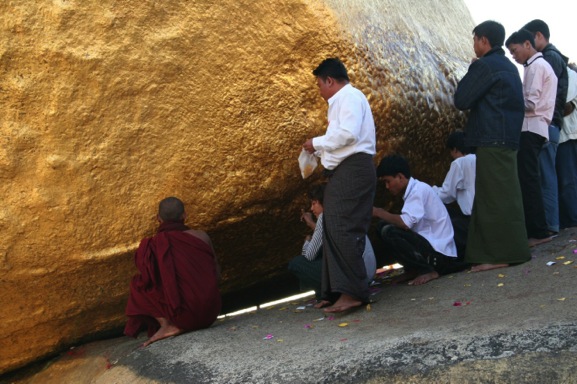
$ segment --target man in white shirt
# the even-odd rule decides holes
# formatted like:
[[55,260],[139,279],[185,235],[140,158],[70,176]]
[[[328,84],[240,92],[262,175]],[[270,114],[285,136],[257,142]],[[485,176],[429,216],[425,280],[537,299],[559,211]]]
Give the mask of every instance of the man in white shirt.
[[[449,150],[452,157],[454,159],[441,187],[433,186],[433,189],[447,207],[455,233],[454,237],[459,257],[464,258],[469,225],[475,193],[476,156],[470,152],[469,148],[464,145],[465,135],[463,131],[458,130],[451,133],[447,139],[446,146]],[[455,202],[457,203],[458,207],[450,205]]]
[[373,216],[383,220],[379,232],[386,248],[392,253],[394,258],[404,267],[404,273],[396,282],[410,280],[408,285],[421,285],[438,278],[444,274],[456,272],[465,269],[467,265],[458,259],[453,230],[450,218],[446,208],[440,199],[430,186],[411,177],[409,164],[404,158],[398,155],[390,155],[382,159],[377,168],[377,176],[383,179],[388,190],[394,195],[403,195],[404,204],[400,214],[393,214],[381,208],[373,207]]
[[524,65],[523,91],[525,104],[525,112],[520,141],[520,147],[517,154],[518,172],[522,193],[526,227],[529,240],[529,246],[534,246],[552,240],[547,224],[540,175],[539,154],[544,143],[549,137],[549,128],[555,108],[555,102],[557,91],[557,78],[551,66],[536,49],[533,34],[527,30],[523,29],[512,34],[505,43],[515,61]]
[[322,98],[328,102],[328,126],[325,134],[308,140],[301,146],[308,152],[320,155],[325,174],[329,179],[325,190],[324,201],[324,221],[322,299],[316,307],[327,307],[324,311],[328,313],[340,313],[359,306],[369,301],[369,290],[365,282],[367,273],[362,256],[365,247],[366,237],[371,221],[372,203],[374,199],[376,184],[376,177],[373,157],[376,152],[375,126],[369,103],[364,94],[349,84],[349,78],[344,64],[336,58],[325,59],[313,72]]

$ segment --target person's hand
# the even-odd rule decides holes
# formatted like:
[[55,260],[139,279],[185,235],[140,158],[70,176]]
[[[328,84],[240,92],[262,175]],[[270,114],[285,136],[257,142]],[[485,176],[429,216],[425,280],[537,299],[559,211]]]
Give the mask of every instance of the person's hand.
[[312,213],[310,212],[306,212],[303,210],[302,209],[300,219],[308,225],[310,225],[310,223],[314,222],[312,217]]
[[309,153],[311,153],[311,154],[315,152],[315,148],[314,148],[312,139],[308,139],[302,146],[303,149]]
[[373,207],[373,214],[372,212],[373,217],[381,218],[383,217],[383,213],[386,212],[383,208],[375,207]]

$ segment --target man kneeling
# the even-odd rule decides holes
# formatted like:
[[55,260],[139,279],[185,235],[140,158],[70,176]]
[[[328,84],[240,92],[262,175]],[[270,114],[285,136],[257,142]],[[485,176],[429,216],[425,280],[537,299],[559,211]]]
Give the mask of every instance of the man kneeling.
[[221,298],[218,286],[219,273],[217,260],[209,237],[205,232],[191,229],[183,224],[186,217],[183,203],[177,197],[168,197],[160,202],[158,215],[159,227],[155,236],[142,240],[135,256],[135,262],[139,273],[134,276],[130,285],[130,294],[126,309],[128,320],[124,332],[128,336],[136,337],[143,328],[147,327],[149,339],[142,346],[146,346],[159,340],[186,332],[209,327],[216,319],[221,309]]
[[400,215],[390,213],[382,208],[373,207],[373,215],[383,220],[379,232],[380,236],[388,250],[393,253],[393,258],[403,265],[405,272],[397,281],[410,280],[409,285],[421,285],[438,278],[440,275],[459,271],[466,268],[466,264],[458,259],[454,238],[453,228],[446,208],[440,199],[430,186],[411,177],[409,164],[402,156],[392,155],[382,159],[377,169],[377,176],[385,180],[386,188],[394,195],[403,195],[404,204]]

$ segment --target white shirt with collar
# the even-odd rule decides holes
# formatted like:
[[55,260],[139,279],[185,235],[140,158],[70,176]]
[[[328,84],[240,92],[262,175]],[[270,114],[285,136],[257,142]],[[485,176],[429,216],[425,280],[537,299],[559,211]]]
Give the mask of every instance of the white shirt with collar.
[[523,91],[525,103],[525,114],[522,128],[522,132],[528,131],[549,139],[548,131],[554,112],[558,80],[551,66],[543,57],[542,52],[537,52],[530,58],[524,66]]
[[411,177],[409,180],[405,193],[403,197],[404,203],[401,214],[401,218],[407,227],[425,238],[437,252],[449,257],[457,257],[457,252],[454,240],[454,233],[450,218],[446,208],[441,200],[433,190],[432,187]]
[[328,100],[328,125],[325,135],[313,138],[312,142],[316,152],[320,154],[322,166],[329,170],[333,170],[346,158],[357,153],[366,153],[374,156],[376,152],[376,140],[373,116],[367,99],[363,93],[348,83]]
[[473,154],[468,154],[458,158],[453,161],[441,187],[434,186],[432,187],[444,204],[449,204],[455,201],[457,202],[463,214],[470,216],[472,212],[472,208],[475,194],[476,156]]

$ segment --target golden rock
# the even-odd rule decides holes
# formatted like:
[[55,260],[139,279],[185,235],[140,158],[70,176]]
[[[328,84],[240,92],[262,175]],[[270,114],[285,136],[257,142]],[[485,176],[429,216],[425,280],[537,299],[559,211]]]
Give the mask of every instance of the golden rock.
[[187,206],[190,225],[210,233],[223,268],[222,291],[231,291],[283,271],[289,258],[299,253],[304,229],[298,222],[300,209],[305,206],[305,190],[319,175],[302,181],[297,162],[302,142],[325,131],[326,103],[319,97],[311,71],[326,57],[342,57],[350,72],[352,82],[369,97],[377,125],[379,155],[398,150],[409,156],[420,179],[438,182],[448,166],[443,143],[448,132],[463,125],[463,116],[452,107],[452,94],[472,55],[471,44],[472,20],[462,0],[427,2],[411,0],[313,0],[132,1],[58,0],[33,2],[17,0],[0,3],[0,133],[0,172],[3,203],[0,218],[0,374],[60,350],[89,335],[123,326],[129,280],[134,271],[132,256],[141,237],[154,234],[157,202],[168,195],[180,196]]

